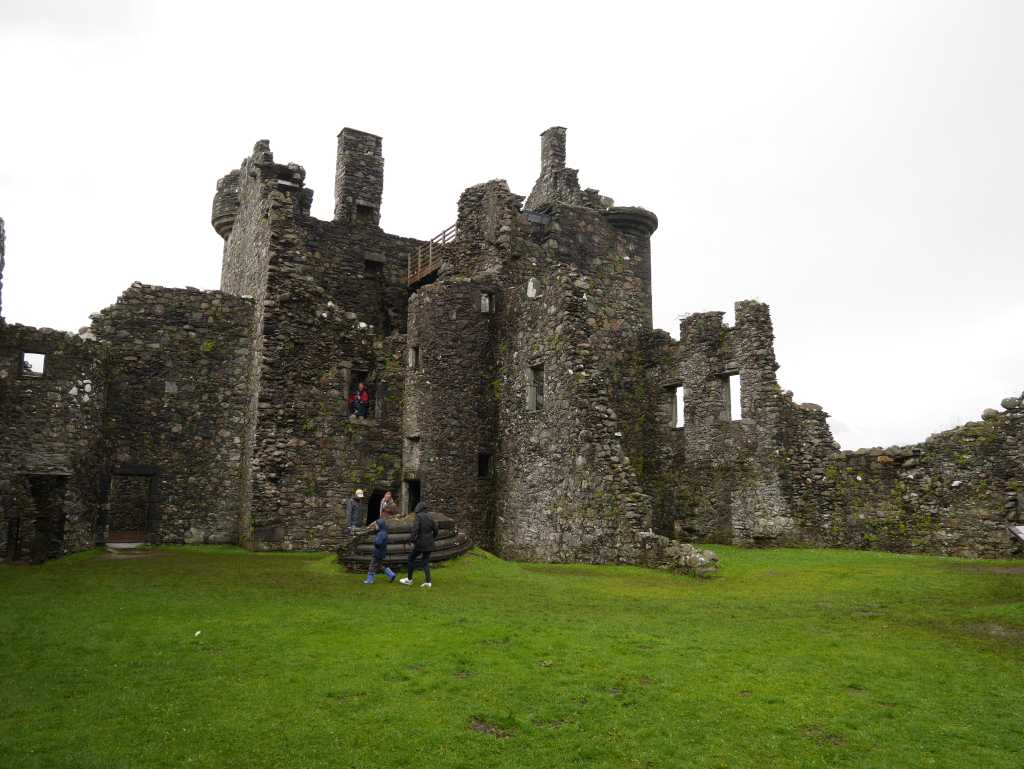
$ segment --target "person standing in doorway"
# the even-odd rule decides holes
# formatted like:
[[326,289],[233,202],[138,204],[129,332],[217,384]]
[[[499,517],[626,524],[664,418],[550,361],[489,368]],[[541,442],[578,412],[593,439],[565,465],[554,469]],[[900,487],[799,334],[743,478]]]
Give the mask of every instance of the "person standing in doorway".
[[353,417],[368,418],[369,395],[364,382],[359,382],[356,391],[349,395],[348,401],[350,413]]
[[385,508],[391,506],[396,506],[396,503],[393,498],[391,491],[386,491],[383,497],[380,502],[379,509],[379,513],[383,513]]
[[363,500],[363,490],[357,488],[352,497],[348,500],[346,505],[347,525],[349,533],[354,532],[356,528],[363,526],[366,520],[366,504]]
[[421,557],[425,580],[420,587],[432,588],[430,568],[430,555],[433,550],[438,532],[437,524],[424,502],[419,502],[415,509],[416,518],[411,531],[410,540],[413,545],[413,549],[409,556],[407,567],[407,577],[400,580],[403,585],[411,585],[416,559]]

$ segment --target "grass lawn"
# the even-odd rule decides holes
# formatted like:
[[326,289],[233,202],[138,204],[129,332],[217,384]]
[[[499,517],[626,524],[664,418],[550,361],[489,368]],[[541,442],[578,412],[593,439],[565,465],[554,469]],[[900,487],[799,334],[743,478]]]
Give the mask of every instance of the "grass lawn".
[[27,769],[199,767],[347,768],[452,767],[747,767],[754,769],[820,767],[1021,769],[1024,761],[1024,565],[846,551],[717,549],[725,566],[708,582],[641,568],[511,564],[477,551],[435,572],[433,590],[382,583],[367,587],[319,554],[255,554],[229,548],[180,547],[142,558],[114,560],[89,552],[37,567],[0,566],[0,766]]

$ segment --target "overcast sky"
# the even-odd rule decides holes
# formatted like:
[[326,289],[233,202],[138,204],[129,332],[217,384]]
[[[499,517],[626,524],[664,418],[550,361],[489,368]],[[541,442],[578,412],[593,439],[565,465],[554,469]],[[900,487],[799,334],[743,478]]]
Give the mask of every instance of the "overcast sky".
[[834,432],[844,448],[914,442],[966,420],[1024,388],[1024,215],[1024,3],[1007,0],[844,2],[492,3],[396,2],[260,3],[0,0],[0,211],[8,230],[2,309],[8,322],[75,330],[134,282],[218,288],[222,242],[208,223],[215,183],[266,137],[279,161],[303,164],[319,218],[331,218],[336,134],[345,125],[383,135],[386,169],[382,226],[392,233],[429,238],[453,222],[461,189],[498,176],[525,196],[539,172],[539,133],[550,125],[568,126],[568,164],[618,204],[647,206],[662,222],[653,240],[655,323],[677,335],[679,314],[730,308],[737,299],[758,298],[772,308],[781,386],[829,411]]

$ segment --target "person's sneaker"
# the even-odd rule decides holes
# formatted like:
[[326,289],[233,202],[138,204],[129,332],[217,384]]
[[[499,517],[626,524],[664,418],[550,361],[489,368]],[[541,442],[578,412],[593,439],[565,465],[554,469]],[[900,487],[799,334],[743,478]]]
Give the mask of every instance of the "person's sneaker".
[[421,587],[430,588],[432,587],[432,583],[430,582],[425,582],[421,584]]
[[399,580],[401,584],[406,585],[412,585],[413,583],[411,579],[407,578],[403,578]]

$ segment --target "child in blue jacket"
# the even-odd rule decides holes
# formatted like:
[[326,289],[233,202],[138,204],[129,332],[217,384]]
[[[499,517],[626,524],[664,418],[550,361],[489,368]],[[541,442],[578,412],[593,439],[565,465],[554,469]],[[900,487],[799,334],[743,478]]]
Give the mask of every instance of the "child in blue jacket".
[[368,530],[377,532],[374,541],[374,550],[367,577],[362,584],[373,584],[375,580],[375,573],[380,567],[388,578],[389,582],[393,582],[396,577],[396,573],[384,564],[387,556],[387,547],[389,538],[387,521],[394,509],[389,505],[381,511],[380,517],[370,524]]

